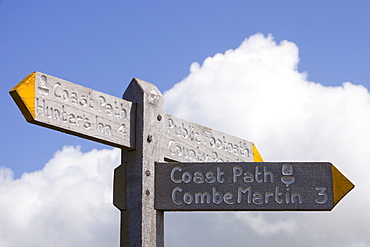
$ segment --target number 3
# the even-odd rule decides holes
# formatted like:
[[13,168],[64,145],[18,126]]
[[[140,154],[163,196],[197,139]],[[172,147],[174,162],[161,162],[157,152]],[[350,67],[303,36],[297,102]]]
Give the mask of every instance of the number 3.
[[323,196],[322,200],[316,199],[315,198],[315,202],[319,204],[323,204],[327,202],[328,198],[327,193],[324,191],[326,191],[326,187],[316,187],[316,190],[319,191],[318,194],[319,196]]

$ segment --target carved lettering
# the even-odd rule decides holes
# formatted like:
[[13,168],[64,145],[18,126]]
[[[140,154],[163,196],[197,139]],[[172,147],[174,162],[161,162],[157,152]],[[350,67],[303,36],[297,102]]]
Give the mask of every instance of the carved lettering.
[[206,162],[211,161],[222,162],[229,161],[222,157],[228,157],[235,156],[232,160],[241,160],[245,161],[252,158],[250,148],[246,141],[240,141],[242,140],[235,141],[235,137],[232,141],[230,136],[224,135],[207,128],[194,124],[185,122],[169,116],[167,123],[167,131],[171,136],[175,136],[179,139],[174,138],[169,140],[168,145],[168,149],[176,161],[176,157],[191,161],[202,161]]
[[[121,121],[122,120],[126,121],[130,118],[128,114],[130,110],[125,108],[130,105],[98,92],[57,79],[50,79],[45,75],[41,75],[38,82],[35,106],[35,113],[37,117],[42,117],[47,118],[48,123],[57,127],[64,128],[68,130],[80,132],[86,134],[88,133],[83,131],[91,131],[91,136],[97,136],[107,138],[116,138],[113,140],[129,140],[129,123]],[[120,119],[121,122],[119,122],[115,119]]]
[[[243,166],[238,165],[231,167],[227,174],[224,170],[217,166],[211,169],[209,165],[207,170],[199,168],[199,170],[192,171],[180,166],[173,167],[170,173],[170,180],[179,186],[174,187],[171,194],[172,202],[177,205],[210,204],[216,205],[221,204],[231,205],[238,204],[251,204],[255,205],[270,204],[278,205],[303,204],[304,200],[303,196],[300,192],[292,191],[282,181],[278,181],[281,185],[275,185],[275,174],[266,166],[255,165],[253,168],[253,173],[249,171],[244,171]],[[316,187],[318,198],[314,201],[319,204],[325,203],[328,197],[325,192],[326,187]],[[267,185],[264,190],[255,189],[261,182]],[[204,184],[212,184],[212,187],[204,190],[201,189]],[[222,187],[225,183],[228,185],[227,190]],[[249,186],[239,186],[246,183]],[[194,188],[190,191],[187,191],[187,188]]]

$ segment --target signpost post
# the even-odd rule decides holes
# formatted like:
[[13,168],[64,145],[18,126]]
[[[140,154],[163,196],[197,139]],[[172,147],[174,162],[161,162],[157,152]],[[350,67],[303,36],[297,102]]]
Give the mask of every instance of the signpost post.
[[113,203],[121,212],[121,246],[164,246],[164,211],[233,211],[238,210],[257,211],[314,211],[330,210],[355,186],[330,163],[264,162],[256,147],[253,143],[164,113],[164,101],[163,96],[155,85],[135,78],[131,82],[121,99],[39,72],[35,72],[29,75],[9,92],[28,122],[116,147],[122,149],[121,164],[114,170]]
[[123,96],[126,99],[136,104],[136,121],[135,150],[122,150],[122,164],[115,171],[115,179],[122,178],[118,181],[115,181],[114,203],[121,211],[121,246],[163,246],[164,240],[164,211],[159,211],[154,209],[154,180],[155,162],[163,161],[163,125],[162,121],[164,101],[162,95],[155,86],[141,80],[133,79]]

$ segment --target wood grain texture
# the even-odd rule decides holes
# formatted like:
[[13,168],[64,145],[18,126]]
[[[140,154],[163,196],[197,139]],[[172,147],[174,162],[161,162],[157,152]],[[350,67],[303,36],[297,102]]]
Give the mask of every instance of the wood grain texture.
[[[164,102],[163,97],[159,90],[152,84],[138,79],[133,79],[124,94],[123,98],[132,102],[136,105],[136,128],[135,143],[136,149],[130,151],[126,150],[122,150],[122,163],[126,163],[126,194],[123,190],[120,196],[126,196],[126,209],[121,212],[121,246],[163,246],[164,242],[164,215],[163,211],[158,211],[154,209],[154,201],[155,189],[154,184],[155,166],[155,162],[163,161],[163,122],[160,116],[163,116],[163,110]],[[120,194],[115,193],[115,197]]]
[[28,76],[9,92],[28,122],[80,137],[116,147],[131,149],[135,148],[133,136],[135,132],[135,117],[132,110],[133,106],[131,102],[100,92],[84,87],[62,79],[39,72],[34,72]]
[[197,124],[176,117],[165,113],[164,152],[165,159],[169,161],[186,162],[237,162],[235,161],[252,162],[263,161],[263,160],[257,149],[252,142]]

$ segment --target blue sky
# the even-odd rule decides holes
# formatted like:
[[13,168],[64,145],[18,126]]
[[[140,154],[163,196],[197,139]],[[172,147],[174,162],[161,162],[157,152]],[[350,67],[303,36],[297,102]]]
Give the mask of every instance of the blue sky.
[[[156,84],[163,93],[188,75],[190,63],[202,62],[206,57],[235,48],[246,38],[256,33],[272,34],[277,41],[290,40],[299,46],[300,61],[298,71],[308,71],[309,80],[330,86],[340,85],[345,81],[365,85],[369,84],[370,73],[367,67],[370,59],[369,34],[367,30],[369,23],[367,12],[369,5],[367,1],[350,2],[344,1],[309,1],[305,2],[289,1],[214,1],[210,2],[188,1],[133,2],[105,1],[24,1],[2,1],[0,7],[1,94],[2,104],[7,113],[7,121],[3,121],[2,136],[8,141],[2,152],[0,163],[12,168],[18,177],[24,171],[32,171],[35,167],[24,162],[24,157],[34,156],[33,161],[40,167],[50,158],[50,154],[64,145],[81,145],[83,150],[88,150],[94,147],[103,148],[103,146],[55,132],[24,124],[22,116],[8,95],[8,91],[31,72],[40,71],[103,92],[120,97],[133,76]],[[40,146],[46,155],[36,155],[32,147]],[[42,140],[47,145],[35,144],[35,140],[45,135],[50,137]],[[19,150],[19,142],[28,148]],[[23,155],[8,155],[16,152]]]
[[[60,155],[77,154],[77,149],[60,151],[65,146],[80,146],[83,153],[96,149],[111,149],[110,147],[27,123],[8,93],[14,86],[30,73],[40,71],[120,98],[131,79],[135,77],[154,83],[163,93],[167,91],[167,110],[191,121],[196,121],[255,142],[264,157],[277,162],[281,159],[338,161],[339,165],[350,159],[351,153],[338,153],[340,143],[351,143],[358,148],[354,156],[368,158],[368,119],[368,102],[358,102],[370,87],[370,32],[369,1],[150,1],[92,1],[0,0],[0,105],[3,112],[0,130],[1,142],[0,166],[10,168],[17,180],[22,174],[42,170],[51,158]],[[213,72],[214,87],[225,93],[225,101],[236,95],[243,98],[236,87],[233,92],[226,89],[233,83],[243,89],[254,88],[258,94],[250,95],[244,91],[259,104],[245,104],[243,111],[228,115],[229,109],[225,109],[225,118],[219,118],[219,122],[214,122],[209,113],[212,109],[201,104],[210,105],[213,89],[209,88],[202,95],[197,86],[208,81],[192,81],[188,74],[197,75],[195,61],[202,68],[204,60],[231,49],[237,50],[246,38],[262,45],[256,47],[249,43],[251,51],[257,50],[256,56],[281,48],[277,53],[282,62],[289,58],[294,59],[290,73],[296,75],[276,79],[278,84],[270,84],[258,80],[265,75],[270,83],[274,81],[273,69],[257,73],[252,77],[240,77],[266,87],[244,87],[237,79],[244,71],[233,70],[226,61],[223,68],[230,68],[229,77],[235,80],[222,83]],[[303,115],[288,102],[282,103],[280,108],[271,107],[277,99],[270,89],[287,98],[292,94],[301,95],[296,86],[284,83],[298,74],[306,76],[304,81],[316,83],[314,92],[322,90],[316,105],[302,104],[308,115]],[[260,243],[278,234],[295,234],[290,228],[280,228],[274,222],[292,225],[307,221],[290,214],[286,216],[293,221],[284,221],[284,216],[239,215],[228,215],[240,225],[259,235],[258,229],[240,222],[246,219],[272,231],[266,238],[252,239]],[[209,215],[186,217],[182,214],[169,217],[168,226],[182,220],[184,224],[182,230],[191,228],[193,224],[190,220],[199,217],[200,225],[208,228],[218,216],[222,222],[223,213],[210,220]],[[293,128],[284,120],[311,119],[309,113],[323,119],[327,126],[314,129],[311,121],[297,123]],[[369,246],[370,239],[360,235],[346,239],[355,246]],[[324,100],[339,104],[314,115],[317,105],[326,106],[330,104]],[[178,103],[196,110],[191,114],[185,115]],[[328,223],[333,217],[325,213],[323,226],[333,226]],[[342,211],[346,216],[353,200],[348,199],[348,206],[343,206]],[[354,183],[365,179],[349,172]],[[278,146],[279,142],[292,150],[285,153]],[[339,124],[342,120],[350,117],[358,121]],[[241,117],[240,124],[251,127],[247,130],[235,125]],[[344,96],[330,97],[341,88]],[[168,235],[180,236],[176,230],[169,230]],[[174,85],[180,81],[183,89],[173,89]],[[189,103],[189,95],[194,97],[193,105]],[[349,166],[343,165],[341,169],[345,173]],[[364,221],[360,223],[365,229],[369,227]],[[346,88],[341,86],[345,82],[351,82]],[[114,152],[112,160],[119,162]],[[333,135],[330,130],[339,127]],[[287,135],[289,129],[295,135]],[[278,64],[274,57],[272,64]],[[168,243],[174,243],[171,236]],[[71,246],[78,245],[78,239]],[[304,89],[310,93],[311,87]],[[336,235],[330,232],[328,236]]]

